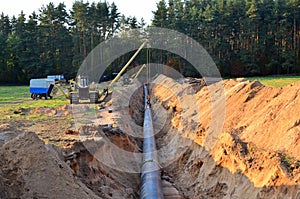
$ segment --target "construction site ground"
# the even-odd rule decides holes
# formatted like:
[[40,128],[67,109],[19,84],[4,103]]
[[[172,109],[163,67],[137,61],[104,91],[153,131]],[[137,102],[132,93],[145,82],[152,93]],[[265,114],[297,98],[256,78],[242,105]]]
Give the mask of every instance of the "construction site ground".
[[[266,198],[300,199],[300,82],[277,88],[266,86],[257,81],[250,81],[243,79],[231,79],[207,86],[203,79],[186,78],[179,81],[160,75],[154,81],[150,87],[154,127],[156,133],[158,154],[162,171],[163,186],[166,198]],[[114,93],[112,98],[106,101],[105,108],[92,104],[69,105],[66,99],[65,104],[60,100],[58,106],[23,106],[21,101],[12,104],[6,103],[1,104],[1,110],[0,133],[0,198],[139,198],[140,184],[140,175],[139,171],[142,161],[139,155],[142,151],[142,141],[141,137],[143,114],[142,93],[138,83],[133,83]],[[224,110],[219,110],[222,103],[211,97],[212,93],[224,94]],[[114,146],[133,155],[126,159],[114,150]],[[214,134],[214,126],[221,126],[220,134]],[[221,113],[225,113],[223,120]]]

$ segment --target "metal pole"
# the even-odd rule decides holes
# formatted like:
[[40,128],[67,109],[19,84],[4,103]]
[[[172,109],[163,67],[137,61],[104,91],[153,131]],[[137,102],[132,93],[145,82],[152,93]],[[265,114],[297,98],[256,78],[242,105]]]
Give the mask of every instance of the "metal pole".
[[123,73],[131,63],[136,57],[143,48],[147,42],[146,40],[139,48],[127,63],[118,74],[112,81],[109,85],[108,87],[110,88],[121,76]]

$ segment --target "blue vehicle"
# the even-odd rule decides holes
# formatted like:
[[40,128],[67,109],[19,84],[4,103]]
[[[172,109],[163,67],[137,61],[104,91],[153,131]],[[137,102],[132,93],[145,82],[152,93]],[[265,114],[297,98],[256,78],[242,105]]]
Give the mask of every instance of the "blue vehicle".
[[48,99],[48,98],[52,99],[51,93],[53,89],[55,84],[55,80],[53,79],[31,79],[30,82],[30,88],[31,98],[34,99],[34,100],[43,98]]
[[65,77],[63,76],[65,75],[49,75],[48,74],[47,79],[54,79],[56,81],[66,81]]

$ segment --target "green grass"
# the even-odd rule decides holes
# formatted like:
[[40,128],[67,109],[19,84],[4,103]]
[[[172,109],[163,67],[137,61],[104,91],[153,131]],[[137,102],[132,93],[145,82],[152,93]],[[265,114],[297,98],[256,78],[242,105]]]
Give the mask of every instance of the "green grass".
[[267,86],[277,87],[275,88],[286,86],[296,82],[300,81],[300,76],[270,76],[268,77],[260,77],[246,78],[249,80],[254,81],[252,80],[257,80],[261,82],[263,84]]
[[0,104],[7,104],[16,103],[24,101],[24,99],[30,98],[29,86],[0,86]]
[[65,104],[67,104],[70,102],[61,96],[58,97],[54,97],[53,99],[44,100],[46,99],[33,100],[30,98],[22,103],[21,102],[22,108],[28,108],[32,109],[41,107],[46,108],[56,108]]
[[26,115],[26,116],[15,114],[12,112],[21,108],[25,109],[46,108],[56,108],[65,104],[69,103],[70,102],[63,97],[65,96],[55,96],[53,97],[55,98],[46,100],[44,99],[35,100],[31,99],[30,95],[29,88],[28,86],[0,86],[0,119],[3,120],[8,120],[6,119],[10,117],[8,116],[13,116],[13,118],[21,118],[25,117],[26,119],[39,120],[44,120],[48,118],[43,118],[46,116],[34,115]]

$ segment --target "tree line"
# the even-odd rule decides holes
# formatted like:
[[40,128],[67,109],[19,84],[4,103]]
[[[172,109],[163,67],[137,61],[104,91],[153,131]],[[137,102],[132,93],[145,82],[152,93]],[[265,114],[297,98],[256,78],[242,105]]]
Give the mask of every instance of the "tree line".
[[[167,28],[186,34],[201,44],[213,58],[223,77],[284,74],[299,74],[300,70],[300,0],[164,0],[157,2],[157,7],[153,14],[153,18],[151,26]],[[80,0],[73,3],[71,10],[67,11],[64,2],[57,5],[49,3],[27,17],[23,12],[16,16],[10,17],[2,13],[0,17],[0,84],[27,84],[31,78],[39,78],[48,75],[63,74],[68,78],[74,78],[80,65],[90,51],[100,43],[121,33],[126,30],[135,29],[144,30],[146,24],[142,18],[139,22],[136,17],[127,17],[119,13],[117,6],[113,3],[111,5],[106,2],[84,2]],[[149,53],[144,49],[133,64],[145,63],[145,59],[151,54],[148,61],[169,65],[179,71],[186,76],[200,76],[184,58],[166,51],[151,49]],[[130,58],[132,51],[114,61],[108,69],[110,73],[119,71],[124,63]]]
[[120,14],[117,7],[113,2],[110,6],[107,2],[92,3],[80,1],[75,1],[72,6],[71,10],[67,11],[64,3],[57,4],[50,3],[40,8],[38,12],[34,12],[27,17],[22,11],[18,16],[11,17],[2,13],[0,17],[0,84],[27,84],[31,78],[42,78],[52,74],[64,74],[66,78],[74,78],[80,65],[89,52],[101,42],[112,37],[119,32],[126,29],[142,28],[145,24],[144,20],[139,21],[134,17],[126,17]]
[[157,9],[153,12],[154,16],[152,24],[154,26],[173,29],[188,35],[198,42],[210,53],[220,70],[222,75],[226,77],[283,74],[294,74],[300,72],[300,0],[188,0],[184,1],[178,0],[161,0],[157,5]]

